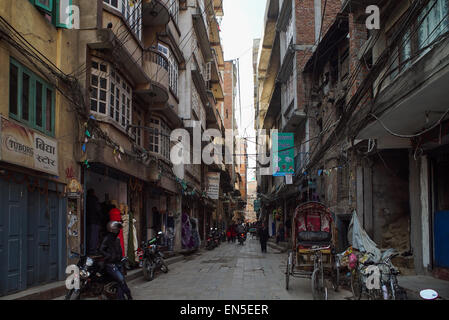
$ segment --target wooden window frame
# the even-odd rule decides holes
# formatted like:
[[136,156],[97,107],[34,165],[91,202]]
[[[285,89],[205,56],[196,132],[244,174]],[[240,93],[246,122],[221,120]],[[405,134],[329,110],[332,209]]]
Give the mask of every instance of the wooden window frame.
[[[142,20],[142,5],[139,3],[144,0],[137,0],[133,8],[129,4],[129,0],[117,0],[117,7],[110,4],[111,0],[109,0],[106,2],[103,0],[103,4],[114,10],[119,12],[123,17],[123,18],[127,23],[129,28],[136,36],[141,42],[142,38],[142,31],[143,27]],[[137,17],[135,14],[137,9]],[[136,22],[140,22],[137,25]]]
[[37,7],[41,8],[42,9],[48,13],[51,14],[53,13],[53,7],[54,1],[52,0],[47,0],[49,1],[49,5],[48,7],[41,3],[40,0],[30,0],[31,3]]
[[[106,88],[105,113],[99,111],[99,96],[100,92],[97,92],[96,98],[92,98],[92,91],[89,97],[89,102],[90,112],[104,116],[110,119],[119,126],[124,129],[126,129],[127,125],[132,123],[133,98],[132,100],[133,91],[131,86],[125,78],[108,62],[98,58],[93,58],[92,62],[105,65],[107,66],[107,71],[105,72],[91,66],[90,70],[91,74],[91,82],[89,85],[91,89],[93,88],[92,79],[92,75],[98,76],[99,80],[97,90],[100,90],[100,79],[102,78],[106,79]],[[97,104],[97,111],[92,111],[92,100],[95,100]],[[111,114],[111,101],[113,95],[115,102],[114,100],[113,114]],[[111,91],[112,85],[114,85],[114,94],[112,95]],[[124,119],[125,124],[122,123]]]
[[[171,144],[169,136],[171,129],[167,122],[164,118],[157,116],[151,116],[149,123],[149,127],[153,129],[149,133],[149,151],[152,153],[157,154],[167,160],[170,160],[170,154]],[[154,139],[156,136],[159,142],[155,144]],[[154,146],[157,146],[158,151],[154,151]],[[157,129],[157,134],[152,131]],[[158,124],[155,124],[155,121],[158,121]]]
[[[14,65],[18,70],[17,96],[17,115],[10,112],[11,106],[8,109],[9,117],[24,124],[29,127],[54,138],[55,134],[55,90],[54,86],[50,84],[24,66],[12,57],[10,59],[10,64]],[[28,120],[22,119],[23,111],[23,105],[22,101],[23,97],[23,74],[26,74],[29,78],[29,93],[28,97],[29,101],[28,107],[29,109],[28,116]],[[42,86],[42,95],[41,99],[42,107],[42,124],[40,127],[36,122],[36,83],[39,82]],[[50,130],[47,130],[47,93],[48,89],[51,93],[51,126]]]

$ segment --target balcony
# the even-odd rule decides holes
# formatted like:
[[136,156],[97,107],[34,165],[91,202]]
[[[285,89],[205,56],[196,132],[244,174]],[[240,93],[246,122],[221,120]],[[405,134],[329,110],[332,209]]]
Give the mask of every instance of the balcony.
[[211,78],[208,85],[208,89],[212,91],[213,94],[215,99],[219,100],[223,100],[224,98],[224,92],[223,90],[224,86],[224,82],[221,75],[218,64],[218,57],[214,53],[214,58],[212,62],[210,62],[211,64]]
[[207,21],[205,21],[203,15],[198,10],[196,13],[192,14],[193,22],[194,29],[196,33],[200,49],[206,62],[212,61],[213,57],[209,37],[207,25]]
[[218,16],[222,16],[224,15],[223,4],[223,0],[212,0],[213,2],[215,14]]
[[449,37],[444,35],[440,41],[436,41],[433,47],[423,55],[416,57],[409,68],[399,74],[396,79],[381,91],[376,98],[376,103],[372,112],[380,121],[376,121],[373,116],[373,122],[364,127],[358,135],[356,139],[377,139],[386,141],[392,138],[386,128],[395,133],[403,135],[413,135],[437,123],[445,113],[449,105],[448,87],[449,79]]
[[143,87],[138,88],[135,92],[141,96],[146,102],[151,103],[162,104],[167,102],[169,98],[169,66],[168,59],[161,53],[154,49],[146,49],[143,53],[143,67],[146,74],[150,79],[150,83]]
[[105,55],[113,57],[115,63],[125,68],[132,81],[138,85],[136,86],[143,86],[147,84],[149,80],[140,63],[139,64],[140,53],[135,49],[135,53],[131,53],[127,47],[125,46],[111,29],[100,29],[93,32],[88,45],[89,49],[98,50],[104,53]]
[[169,4],[169,0],[143,0],[143,25],[146,27],[150,27],[163,26],[168,24],[170,20]]

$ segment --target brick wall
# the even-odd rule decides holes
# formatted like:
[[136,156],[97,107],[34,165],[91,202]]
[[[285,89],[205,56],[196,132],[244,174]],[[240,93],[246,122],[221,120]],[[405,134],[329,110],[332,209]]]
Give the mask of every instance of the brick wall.
[[233,109],[233,96],[232,79],[233,61],[225,61],[224,84],[224,111],[223,115],[224,127],[227,129],[232,129]]
[[[316,45],[315,24],[315,0],[296,0],[295,8],[296,20],[296,29],[297,33],[296,38],[296,44],[300,45],[311,46]],[[302,74],[305,65],[312,55],[312,52],[310,48],[304,48],[304,50],[299,50],[296,55],[298,80],[297,84],[298,102],[298,109],[303,109],[306,102],[306,97],[305,93],[307,89],[304,85]],[[324,36],[341,8],[341,0],[328,0],[326,4],[326,10],[324,14],[323,24],[321,34],[321,38]],[[321,7],[321,15],[324,9],[325,0],[322,0]]]

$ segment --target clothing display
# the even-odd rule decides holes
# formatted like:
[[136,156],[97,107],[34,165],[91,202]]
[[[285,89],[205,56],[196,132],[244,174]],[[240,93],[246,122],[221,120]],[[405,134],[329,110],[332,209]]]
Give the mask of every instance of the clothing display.
[[[122,217],[123,225],[123,229],[124,247],[124,252],[128,252],[129,241],[130,229],[129,231],[130,226],[130,222],[129,224],[130,219],[130,215],[128,214],[124,214]],[[129,259],[129,254],[128,257]]]
[[182,247],[185,249],[192,249],[194,246],[194,242],[192,236],[191,224],[190,219],[187,213],[183,213],[182,216]]

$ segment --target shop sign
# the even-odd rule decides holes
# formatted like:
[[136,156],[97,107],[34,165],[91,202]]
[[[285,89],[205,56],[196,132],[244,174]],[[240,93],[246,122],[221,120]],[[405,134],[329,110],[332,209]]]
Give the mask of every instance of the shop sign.
[[207,192],[209,197],[214,200],[218,200],[219,198],[220,177],[220,173],[214,173],[210,172],[207,176],[208,176],[208,192]]
[[274,169],[273,176],[286,176],[287,174],[291,175],[295,173],[294,156],[294,133],[273,133],[273,165]]
[[67,187],[67,194],[68,198],[80,198],[80,197],[82,193],[82,188],[80,183],[74,178],[73,177]]
[[58,168],[58,152],[57,141],[37,133],[27,128],[5,118],[1,118],[1,149],[0,160],[15,164],[57,176],[59,175]]

